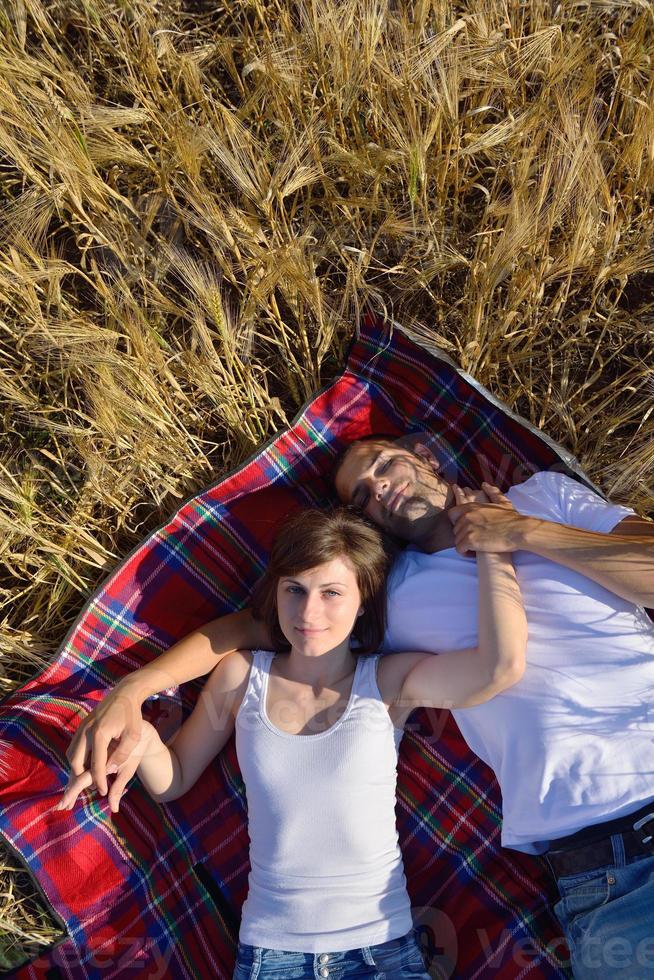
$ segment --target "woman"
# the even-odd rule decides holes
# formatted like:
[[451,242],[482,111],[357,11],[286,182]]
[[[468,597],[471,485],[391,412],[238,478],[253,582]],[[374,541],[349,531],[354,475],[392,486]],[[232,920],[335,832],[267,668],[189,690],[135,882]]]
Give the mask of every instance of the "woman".
[[[330,512],[311,510],[294,515],[277,534],[266,571],[255,593],[253,607],[268,627],[276,651],[238,651],[226,657],[213,670],[190,717],[165,745],[152,725],[144,722],[137,773],[148,792],[159,802],[175,801],[192,787],[235,729],[237,753],[246,788],[251,869],[248,894],[242,913],[235,978],[383,977],[429,980],[412,929],[411,910],[394,818],[398,748],[407,716],[418,706],[465,707],[491,698],[522,677],[527,635],[526,619],[510,554],[479,554],[479,648],[434,656],[430,653],[376,654],[384,633],[387,556],[378,530],[344,508]],[[58,808],[69,806],[92,778],[86,771],[66,791]],[[470,498],[456,487],[457,504]]]

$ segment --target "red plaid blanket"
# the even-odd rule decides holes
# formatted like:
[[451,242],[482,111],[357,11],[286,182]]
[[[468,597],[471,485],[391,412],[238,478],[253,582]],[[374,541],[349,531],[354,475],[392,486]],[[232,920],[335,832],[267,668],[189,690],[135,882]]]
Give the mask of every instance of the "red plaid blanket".
[[[490,477],[504,489],[540,469],[555,467],[585,481],[574,459],[492,397],[441,354],[367,312],[343,373],[309,402],[291,425],[237,470],[184,503],[173,516],[126,557],[86,604],[51,665],[0,704],[0,831],[13,852],[21,858],[67,935],[63,941],[35,955],[13,974],[21,978],[113,978],[138,972],[148,978],[231,978],[239,920],[249,870],[244,791],[232,742],[185,797],[163,806],[152,801],[135,777],[117,815],[111,815],[106,799],[86,791],[72,812],[48,812],[67,780],[66,750],[80,720],[123,675],[150,661],[185,634],[218,615],[243,607],[264,563],[272,534],[281,516],[300,505],[323,505],[331,494],[327,474],[344,443],[371,431],[432,431],[451,474],[470,486]],[[466,747],[449,713],[418,711],[402,744],[399,771],[397,818],[413,909],[433,978],[551,978],[567,976],[567,951],[549,907],[555,896],[542,860],[500,848],[500,795],[492,772]],[[181,705],[184,718],[191,712],[204,680],[200,679],[146,702],[145,712],[151,721]]]

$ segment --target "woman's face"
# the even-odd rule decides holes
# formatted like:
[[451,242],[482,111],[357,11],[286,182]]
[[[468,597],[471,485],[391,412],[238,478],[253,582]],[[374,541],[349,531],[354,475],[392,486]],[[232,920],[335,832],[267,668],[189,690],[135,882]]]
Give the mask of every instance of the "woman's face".
[[276,595],[278,620],[283,633],[296,651],[306,656],[315,657],[332,650],[342,644],[347,647],[355,621],[361,609],[361,599],[354,568],[346,556],[340,556],[316,567],[287,577],[281,577],[278,582]]

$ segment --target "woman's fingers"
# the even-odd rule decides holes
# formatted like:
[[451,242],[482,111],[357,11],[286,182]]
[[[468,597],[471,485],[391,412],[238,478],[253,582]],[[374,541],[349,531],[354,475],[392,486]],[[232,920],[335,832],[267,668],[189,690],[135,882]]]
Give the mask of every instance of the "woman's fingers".
[[[141,704],[138,698],[130,694],[118,684],[106,694],[79,726],[72,738],[66,754],[73,776],[78,776],[89,767],[101,796],[107,796],[107,761],[124,762],[138,740],[141,724]],[[120,742],[113,756],[108,757],[112,739]]]
[[83,721],[78,728],[66,752],[66,757],[69,762],[73,775],[79,775],[84,772],[87,766],[87,759],[90,753],[91,730]]
[[[90,767],[101,795],[107,795],[107,761],[114,762],[120,765],[124,762],[140,739],[142,728],[141,704],[138,698],[129,694],[126,690],[118,686],[108,693],[99,708],[93,731]],[[118,743],[115,747],[112,742]]]
[[[84,789],[93,788],[95,784],[92,774],[88,769],[80,774],[70,777],[69,782],[58,801],[51,809],[55,810],[71,810]],[[138,767],[138,760],[133,765],[127,764],[123,769],[119,771],[108,793],[108,801],[113,812],[118,812],[118,801],[125,791],[125,786]],[[116,766],[111,764],[107,768],[107,774],[116,773]]]
[[152,737],[152,733],[156,733],[156,729],[143,719],[141,734],[137,738],[137,744],[124,763],[117,765],[110,761],[107,772],[117,768],[117,774],[108,795],[108,799],[112,812],[118,812],[120,799],[126,791],[127,784],[137,770],[142,759],[148,752]]
[[[102,749],[96,749],[96,745],[104,744],[104,754],[106,759],[108,748],[108,741],[112,742],[112,736],[106,736],[106,725],[100,725],[94,713],[97,709],[92,712],[79,726],[68,747],[65,754],[70,766],[72,776],[77,776],[90,769],[93,773],[94,765],[98,751],[102,755]],[[94,773],[96,784],[100,785],[96,774]],[[105,780],[104,793],[106,793],[106,778]]]
[[107,772],[111,771],[109,766],[114,765],[119,769],[123,767],[142,740],[143,734],[143,722],[141,719],[141,729],[134,727],[126,727],[116,744],[107,759]]
[[455,506],[471,503],[487,503],[492,502],[485,490],[486,484],[482,484],[483,489],[474,489],[468,486],[463,487],[453,484],[452,488],[454,496]]
[[469,549],[469,529],[464,516],[453,526],[454,546],[458,553],[465,557],[475,557],[475,552]]
[[129,759],[119,770],[108,794],[108,801],[112,812],[118,812],[120,799],[126,791],[126,785],[137,770],[140,760],[138,759]]
[[474,492],[468,487],[463,488],[454,483],[452,486],[455,502],[456,505],[466,504],[464,503],[474,502]]
[[510,502],[506,496],[501,492],[497,486],[484,482],[481,486],[491,502],[495,503]]
[[92,785],[93,780],[90,772],[88,770],[71,778],[62,795],[58,802],[52,809],[57,810],[71,809],[81,792],[86,788]]
[[108,724],[97,723],[93,737],[93,750],[90,762],[90,769],[100,794],[104,796],[108,793],[107,775],[116,771],[128,757],[139,740],[139,736],[127,729],[118,736],[112,735]]
[[93,749],[91,763],[91,771],[93,779],[97,786],[99,793],[104,797],[107,793],[107,786],[106,769],[108,744],[111,739],[101,729],[96,728],[93,737]]

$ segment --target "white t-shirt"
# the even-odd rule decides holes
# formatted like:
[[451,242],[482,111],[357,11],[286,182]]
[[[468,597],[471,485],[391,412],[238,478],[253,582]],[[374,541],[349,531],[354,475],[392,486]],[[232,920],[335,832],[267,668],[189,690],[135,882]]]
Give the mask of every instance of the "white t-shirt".
[[[502,844],[529,853],[542,853],[551,841],[598,822],[629,814],[654,796],[654,713],[650,706],[654,693],[654,625],[643,608],[623,599],[575,571],[526,551],[515,551],[513,557],[528,620],[527,668],[521,681],[482,705],[452,711],[463,735],[473,751],[494,770],[501,788],[503,801]],[[389,581],[388,624],[383,650],[438,652],[476,646],[478,613],[476,560],[462,557],[453,547],[430,555],[408,547],[396,561]],[[541,472],[506,493],[519,513],[606,534],[633,509],[607,503],[579,482],[555,472]]]

